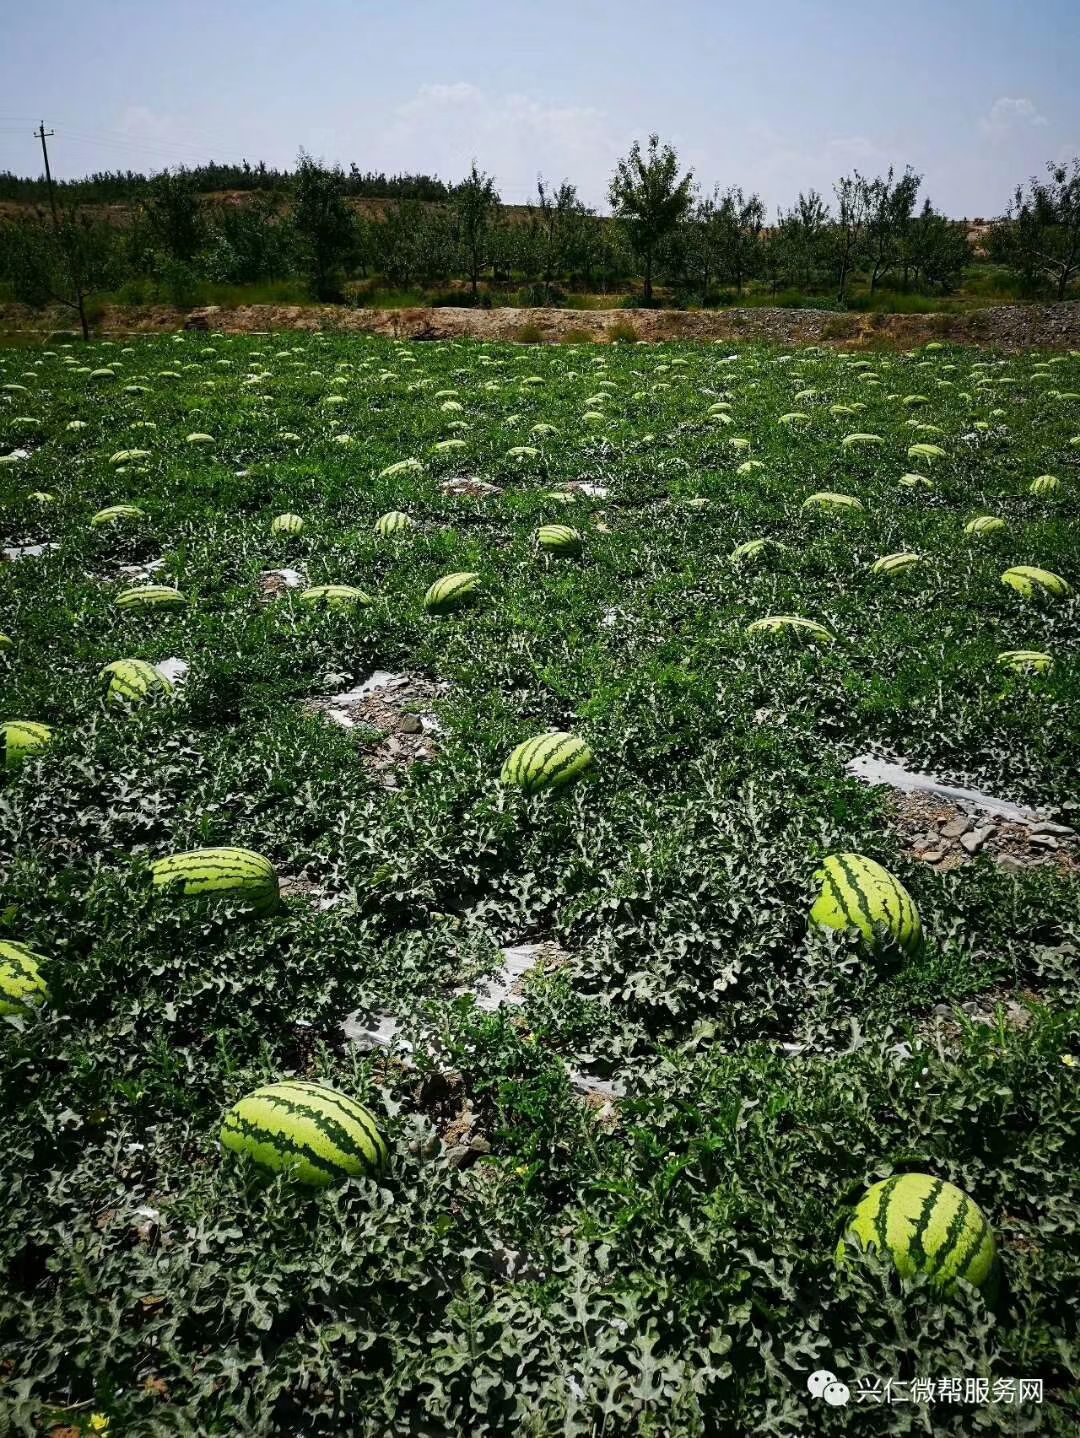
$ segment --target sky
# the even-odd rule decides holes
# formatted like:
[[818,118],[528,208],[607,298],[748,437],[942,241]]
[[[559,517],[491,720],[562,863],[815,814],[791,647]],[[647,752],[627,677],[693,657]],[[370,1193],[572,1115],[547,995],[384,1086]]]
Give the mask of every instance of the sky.
[[654,132],[673,145],[704,190],[736,184],[761,194],[771,214],[811,186],[828,196],[835,178],[855,168],[870,175],[911,164],[938,208],[957,218],[1001,214],[1017,183],[1080,150],[1080,0],[760,0],[734,4],[726,0],[386,0],[183,0],[56,0],[19,6],[0,0],[0,170],[41,174],[40,144],[31,134],[41,118],[51,130],[50,159],[56,174],[69,178],[100,169],[156,169],[215,158],[291,165],[300,147],[329,163],[460,178],[473,158],[496,178],[504,202],[521,203],[534,194],[537,175],[576,183],[583,198],[603,210],[611,170],[633,141]]

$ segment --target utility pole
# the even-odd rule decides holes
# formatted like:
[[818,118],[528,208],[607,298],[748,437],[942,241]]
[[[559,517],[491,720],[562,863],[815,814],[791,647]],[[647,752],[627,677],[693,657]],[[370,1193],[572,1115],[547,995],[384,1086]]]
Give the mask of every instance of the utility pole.
[[54,131],[46,131],[43,119],[40,123],[39,130],[34,132],[34,136],[40,139],[41,143],[50,206],[54,227],[58,232],[59,224],[47,148],[46,139],[54,135]]
[[49,201],[54,230],[59,248],[66,256],[72,284],[75,294],[75,303],[72,307],[78,311],[84,342],[89,340],[89,330],[85,307],[85,299],[79,264],[76,253],[77,241],[73,236],[70,245],[65,245],[61,232],[46,142],[47,138],[53,136],[54,131],[46,131],[43,119],[33,135],[41,141]]

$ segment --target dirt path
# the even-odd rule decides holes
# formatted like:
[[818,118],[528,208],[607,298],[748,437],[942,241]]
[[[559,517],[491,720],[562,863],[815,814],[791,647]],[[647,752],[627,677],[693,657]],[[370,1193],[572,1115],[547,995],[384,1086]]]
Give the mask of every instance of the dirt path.
[[[109,306],[96,324],[98,334],[169,332],[184,328],[255,334],[279,330],[354,332],[417,340],[453,339],[469,336],[490,341],[541,337],[543,341],[597,340],[632,337],[651,342],[670,340],[720,341],[761,340],[786,345],[819,343],[844,347],[882,346],[908,348],[936,339],[1008,350],[1080,348],[1080,302],[992,307],[966,314],[892,315],[844,313],[804,309],[759,308],[698,311],[628,309],[577,311],[550,308],[518,309],[428,308],[383,310],[320,306],[255,305],[233,308],[209,307],[187,310],[166,306]],[[71,318],[64,312],[34,312],[17,305],[0,306],[0,331],[47,332],[68,328]]]

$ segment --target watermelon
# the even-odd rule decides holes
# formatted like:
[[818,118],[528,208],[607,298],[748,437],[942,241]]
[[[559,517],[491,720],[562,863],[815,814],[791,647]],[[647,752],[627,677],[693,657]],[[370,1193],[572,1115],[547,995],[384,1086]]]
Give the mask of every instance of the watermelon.
[[99,679],[104,685],[108,702],[119,705],[136,705],[154,696],[167,697],[174,693],[172,682],[151,664],[139,659],[120,659],[107,664],[99,673]]
[[1012,588],[1025,597],[1031,598],[1038,594],[1043,594],[1057,598],[1067,597],[1071,591],[1070,585],[1060,576],[1052,572],[1032,566],[1021,565],[1009,569],[1002,574],[1001,583]]
[[185,607],[188,601],[185,595],[174,587],[152,584],[124,589],[116,598],[116,606],[125,609],[177,609]]
[[749,540],[740,544],[731,552],[729,559],[734,563],[738,564],[749,561],[755,561],[765,558],[769,550],[784,548],[779,543],[769,538],[762,537]]
[[298,535],[304,530],[304,521],[300,516],[288,512],[276,516],[271,523],[270,529],[272,534],[279,534]]
[[857,929],[871,948],[878,948],[884,936],[910,956],[918,955],[923,943],[921,921],[915,905],[906,889],[885,869],[875,861],[853,853],[840,853],[828,856],[814,877],[822,883],[822,889],[810,912],[810,920],[815,926],[842,930]]
[[908,571],[921,563],[921,556],[913,552],[898,552],[890,555],[883,556],[874,561],[871,567],[872,574],[884,574],[890,576]]
[[41,753],[47,746],[51,740],[53,732],[50,726],[40,722],[13,720],[0,724],[0,736],[3,740],[4,748],[4,767],[11,770],[28,758]]
[[1004,531],[1007,523],[1001,517],[983,515],[973,519],[965,525],[964,530],[966,534],[983,537]]
[[341,584],[325,584],[306,589],[299,596],[299,601],[307,606],[340,609],[356,606],[367,607],[373,604],[372,598],[363,591],[352,586]]
[[105,508],[99,511],[92,517],[90,522],[91,526],[96,528],[129,520],[145,517],[145,511],[137,506],[128,504],[117,504]]
[[457,572],[445,576],[433,583],[426,592],[423,603],[428,612],[434,614],[446,614],[474,603],[479,594],[479,575],[473,572]]
[[826,511],[864,511],[864,507],[860,501],[854,497],[832,492],[816,492],[808,497],[803,503],[802,508],[806,510],[811,509],[818,509]]
[[378,518],[374,525],[375,532],[384,537],[391,536],[401,532],[413,526],[414,522],[408,514],[400,511],[389,511]]
[[766,616],[749,624],[746,629],[746,634],[790,632],[824,643],[833,642],[834,637],[829,630],[819,623],[796,616],[787,615]]
[[1052,669],[1054,662],[1052,656],[1044,652],[1027,650],[1012,650],[999,653],[995,662],[1000,666],[1018,673],[1044,673]]
[[38,966],[46,961],[21,943],[0,939],[0,1015],[31,1016],[37,1008],[49,1001],[49,991]]
[[582,538],[577,530],[567,525],[559,524],[548,524],[540,527],[537,534],[538,546],[545,551],[562,557],[574,557],[580,555],[582,548]]
[[916,1172],[895,1175],[870,1187],[858,1205],[836,1251],[836,1262],[844,1266],[850,1246],[887,1253],[903,1279],[922,1274],[947,1291],[961,1279],[979,1288],[993,1282],[996,1274],[996,1245],[990,1226],[978,1206],[960,1189],[946,1181]]
[[1031,494],[1037,496],[1044,496],[1052,494],[1059,490],[1061,486],[1059,479],[1053,475],[1045,474],[1034,479],[1028,489]]
[[177,886],[185,897],[204,898],[230,898],[242,900],[254,914],[268,912],[278,907],[279,887],[275,869],[267,858],[251,850],[235,847],[218,847],[181,852],[156,861],[151,865],[153,886],[157,888]]
[[351,1177],[373,1176],[383,1172],[388,1160],[388,1149],[367,1109],[345,1094],[317,1083],[295,1080],[264,1085],[242,1098],[226,1114],[220,1132],[220,1142],[225,1150],[244,1155],[270,1172],[283,1172],[305,1186],[323,1188]]
[[572,734],[554,731],[526,741],[516,747],[506,759],[501,772],[501,782],[521,788],[527,793],[536,793],[542,790],[560,788],[568,784],[591,767],[593,760],[592,752],[583,740]]

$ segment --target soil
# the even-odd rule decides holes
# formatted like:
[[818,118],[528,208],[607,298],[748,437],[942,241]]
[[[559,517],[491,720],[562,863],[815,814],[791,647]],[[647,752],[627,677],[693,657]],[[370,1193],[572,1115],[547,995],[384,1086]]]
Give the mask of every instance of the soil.
[[377,731],[382,737],[372,745],[365,743],[362,752],[363,765],[387,788],[397,788],[401,769],[420,761],[432,761],[439,752],[432,736],[438,730],[428,712],[433,702],[444,695],[446,687],[420,674],[393,676],[390,681],[361,696],[352,693],[309,701],[309,708],[326,714],[331,718],[344,715],[361,731]]
[[[969,313],[899,314],[840,313],[813,309],[758,308],[690,311],[655,309],[619,309],[584,311],[550,308],[413,308],[385,310],[319,305],[254,305],[225,308],[213,306],[190,310],[167,306],[106,306],[94,325],[98,334],[170,333],[184,328],[239,333],[266,333],[279,330],[358,332],[414,340],[469,338],[508,341],[540,337],[540,342],[599,341],[630,337],[651,342],[678,340],[715,341],[758,340],[783,345],[823,344],[843,348],[889,347],[910,348],[934,339],[1006,350],[1080,348],[1080,302],[986,307]],[[70,316],[65,310],[32,311],[23,305],[0,305],[0,331],[49,333],[70,328]]]

